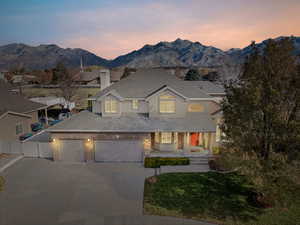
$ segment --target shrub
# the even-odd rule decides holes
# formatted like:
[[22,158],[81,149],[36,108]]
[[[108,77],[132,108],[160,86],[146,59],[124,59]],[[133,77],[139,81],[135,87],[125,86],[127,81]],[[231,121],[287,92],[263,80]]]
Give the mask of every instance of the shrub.
[[229,149],[226,151],[222,151],[220,157],[216,157],[216,164],[227,170],[238,170],[239,174],[245,175],[248,179],[254,185],[257,192],[257,196],[254,196],[259,203],[268,207],[272,206],[287,207],[290,203],[295,201],[293,195],[298,195],[300,188],[299,174],[300,168],[300,162],[296,160],[292,161],[281,153],[272,152],[268,161],[259,159],[254,152],[243,152],[233,149]]
[[158,157],[146,157],[144,163],[144,167],[147,168],[158,168],[161,166],[165,166],[170,165],[168,166],[179,165],[189,165],[189,159],[184,157],[180,158],[175,158],[167,157],[169,158],[162,157],[164,158]]
[[151,157],[146,157],[144,161],[144,167],[147,168],[159,168],[160,166],[160,159],[159,157],[155,157],[149,158]]
[[212,148],[212,151],[214,155],[216,155],[220,153],[220,147],[216,147],[216,146]]
[[4,183],[5,183],[4,178],[0,176],[0,191],[4,190],[3,189]]
[[180,158],[160,158],[159,163],[160,161],[160,166],[175,165],[189,165],[189,159],[184,157]]

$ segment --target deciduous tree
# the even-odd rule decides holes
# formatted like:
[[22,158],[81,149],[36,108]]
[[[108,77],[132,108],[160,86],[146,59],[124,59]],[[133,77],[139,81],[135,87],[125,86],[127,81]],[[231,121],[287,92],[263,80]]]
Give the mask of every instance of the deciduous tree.
[[253,42],[252,44],[253,52],[245,63],[243,70],[237,82],[231,82],[226,88],[227,97],[222,105],[224,116],[224,121],[223,130],[226,135],[227,143],[233,148],[243,152],[254,152],[260,160],[268,160],[272,152],[280,152],[291,158],[299,157],[300,139],[300,122],[299,118],[300,112],[300,72],[296,58],[293,54],[294,48],[291,38],[287,38],[278,41],[270,40],[267,43],[263,51],[258,50]]

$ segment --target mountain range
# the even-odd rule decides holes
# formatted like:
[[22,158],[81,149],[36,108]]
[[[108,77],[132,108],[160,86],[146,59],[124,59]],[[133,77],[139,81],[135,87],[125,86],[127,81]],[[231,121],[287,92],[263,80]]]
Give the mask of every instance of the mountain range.
[[[178,39],[172,42],[160,42],[154,45],[146,45],[140,49],[118,57],[112,60],[105,59],[85,50],[77,48],[73,49],[68,48],[64,49],[56,45],[41,45],[34,47],[23,44],[13,44],[5,45],[0,47],[0,70],[8,70],[17,67],[23,67],[28,70],[47,69],[55,67],[58,61],[63,61],[67,67],[79,67],[81,58],[82,58],[85,66],[98,65],[108,67],[114,67],[125,66],[138,68],[141,67],[172,67],[179,66],[186,67],[209,68],[213,68],[224,76],[227,77],[235,76],[238,72],[241,64],[248,55],[253,51],[250,45],[241,49],[231,49],[226,51],[210,46],[205,46],[198,42],[192,42],[188,40]],[[295,48],[295,54],[300,54],[300,37],[293,37]],[[257,44],[258,48],[263,49],[267,40]],[[279,37],[274,40],[278,40],[284,37]]]

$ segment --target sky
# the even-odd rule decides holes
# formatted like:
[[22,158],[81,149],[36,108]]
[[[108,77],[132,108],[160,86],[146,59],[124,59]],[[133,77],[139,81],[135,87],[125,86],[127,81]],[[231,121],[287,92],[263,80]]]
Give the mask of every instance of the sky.
[[199,42],[205,45],[212,46],[225,50],[232,48],[244,48],[254,40],[259,42],[268,38],[274,38],[280,36],[300,36],[300,0],[173,0],[37,0],[0,0],[0,45],[12,43],[23,43],[35,46],[41,44],[55,44],[65,48],[83,48],[109,60],[140,48],[147,44],[155,44],[161,41],[173,41],[178,38]]

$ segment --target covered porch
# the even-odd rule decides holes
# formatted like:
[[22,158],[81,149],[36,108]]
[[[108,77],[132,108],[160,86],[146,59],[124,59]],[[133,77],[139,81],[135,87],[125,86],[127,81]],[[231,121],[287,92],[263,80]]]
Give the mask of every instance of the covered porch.
[[151,138],[150,143],[148,143],[148,147],[145,148],[145,155],[152,157],[180,157],[184,156],[187,157],[191,157],[208,156],[212,154],[212,150],[216,143],[216,136],[215,132],[156,132],[150,134]]

